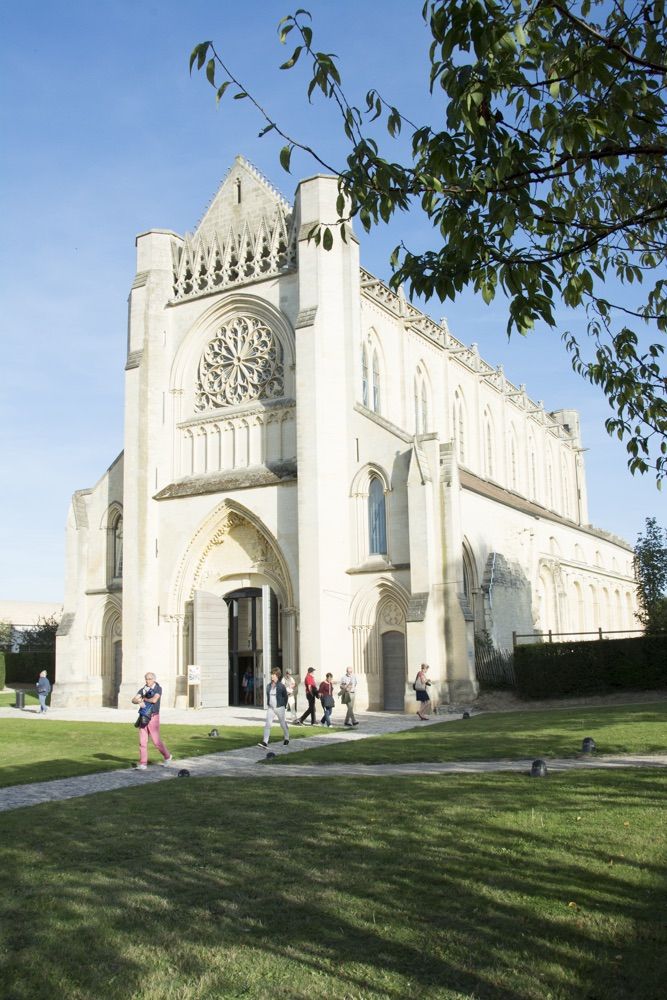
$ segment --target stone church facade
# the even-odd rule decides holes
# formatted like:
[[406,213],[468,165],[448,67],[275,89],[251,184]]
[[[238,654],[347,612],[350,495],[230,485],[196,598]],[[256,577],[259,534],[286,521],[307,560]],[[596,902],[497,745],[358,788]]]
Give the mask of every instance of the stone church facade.
[[412,679],[420,662],[428,662],[442,700],[469,700],[475,697],[474,634],[486,633],[499,648],[511,646],[513,634],[588,632],[636,628],[632,551],[625,542],[588,525],[584,462],[576,411],[548,412],[468,346],[360,267],[358,242],[351,230],[328,252],[307,238],[314,224],[336,219],[336,181],[320,175],[301,182],[290,206],[250,164],[238,157],[192,236],[154,229],[137,237],[137,273],[130,292],[123,451],[94,487],[75,492],[67,523],[66,607],[57,641],[58,673],[54,704],[126,706],[148,668],[159,674],[166,704],[184,707],[194,698],[211,707],[245,702],[244,676],[253,671],[261,699],[261,683],[274,663],[303,677],[308,666],[337,677],[351,664],[359,678],[359,707],[402,711],[413,707]]

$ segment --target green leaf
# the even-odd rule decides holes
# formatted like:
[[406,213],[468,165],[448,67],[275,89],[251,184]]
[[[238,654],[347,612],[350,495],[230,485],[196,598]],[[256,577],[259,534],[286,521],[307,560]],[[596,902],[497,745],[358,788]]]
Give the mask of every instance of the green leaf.
[[280,150],[279,158],[281,166],[286,172],[290,173],[290,164],[293,147],[290,143]]
[[212,41],[206,41],[195,46],[191,54],[189,64],[190,74],[196,60],[197,63],[197,70],[201,69],[204,64],[209,48],[213,45]]
[[288,60],[280,66],[280,70],[284,70],[292,68],[298,60],[303,47],[300,45],[295,48],[295,49],[292,55],[289,60]]
[[333,236],[331,231],[328,227],[324,229],[322,240],[322,245],[325,251],[330,251],[333,246]]
[[215,87],[215,59],[211,58],[208,62],[206,66],[206,77],[208,81],[211,85]]
[[216,102],[219,103],[221,99],[225,92],[231,84],[229,80],[222,83],[218,89],[216,95]]

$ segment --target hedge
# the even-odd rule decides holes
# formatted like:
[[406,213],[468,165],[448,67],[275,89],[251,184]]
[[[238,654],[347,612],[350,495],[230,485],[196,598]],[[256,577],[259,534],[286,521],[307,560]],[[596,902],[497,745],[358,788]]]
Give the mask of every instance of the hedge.
[[6,677],[6,683],[30,683],[35,684],[39,674],[42,670],[46,670],[48,677],[53,685],[55,678],[55,656],[53,650],[44,649],[4,654]]
[[525,699],[586,694],[602,694],[622,690],[649,690],[667,687],[667,634],[659,635],[646,635],[636,638],[520,645],[515,648],[514,665],[518,693]]
[[0,652],[0,692],[5,686],[6,669],[5,666],[5,652]]

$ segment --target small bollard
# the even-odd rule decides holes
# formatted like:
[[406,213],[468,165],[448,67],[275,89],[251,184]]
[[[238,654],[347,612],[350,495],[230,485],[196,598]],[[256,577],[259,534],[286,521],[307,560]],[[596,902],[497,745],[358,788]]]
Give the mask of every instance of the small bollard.
[[470,714],[468,711],[464,711],[462,714],[462,719],[470,719]]
[[535,759],[532,764],[530,774],[531,777],[538,777],[540,778],[547,777],[548,773],[546,762],[542,759]]
[[587,754],[592,753],[596,750],[596,745],[594,739],[590,737],[585,737],[582,742],[582,752]]
[[180,778],[185,778],[190,776],[190,771],[186,769],[182,769],[178,771],[178,775],[176,775]]
[[209,732],[208,736],[214,738],[219,737],[219,731],[215,728],[214,728]]
[[17,709],[24,710],[25,708],[25,692],[22,690],[15,690],[15,706]]
[[276,757],[276,755],[274,752],[270,751],[266,754],[266,759],[272,759]]

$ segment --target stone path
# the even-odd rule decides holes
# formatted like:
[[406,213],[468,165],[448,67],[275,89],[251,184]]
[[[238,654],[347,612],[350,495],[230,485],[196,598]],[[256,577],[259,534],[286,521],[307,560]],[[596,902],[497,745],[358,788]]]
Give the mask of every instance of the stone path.
[[[328,776],[384,776],[393,775],[420,776],[433,774],[509,772],[528,772],[533,760],[505,760],[438,763],[374,764],[321,764],[265,766],[266,751],[257,746],[178,760],[167,766],[151,765],[145,772],[132,768],[0,789],[0,812],[56,801],[173,779],[181,769],[187,769],[192,777],[231,777],[284,779],[297,777]],[[276,738],[270,749],[278,755],[288,755],[316,747],[352,742],[384,733],[398,732],[426,725],[417,723],[413,716],[367,713],[359,716],[362,724],[352,732],[341,727],[328,732],[318,727],[314,735],[292,741],[289,747],[283,747],[279,727],[273,726],[272,735]],[[661,755],[632,755],[613,757],[598,756],[547,760],[548,769],[554,771],[597,768],[667,767],[667,754]],[[451,714],[434,718],[431,722],[454,721],[461,716]],[[256,726],[258,718],[251,721]]]

